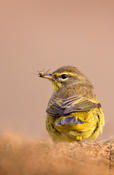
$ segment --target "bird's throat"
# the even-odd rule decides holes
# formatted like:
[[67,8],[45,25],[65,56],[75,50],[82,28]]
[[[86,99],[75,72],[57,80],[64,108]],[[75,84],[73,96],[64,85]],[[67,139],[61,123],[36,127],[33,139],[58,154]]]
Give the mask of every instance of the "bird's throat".
[[53,88],[55,92],[63,85],[59,82],[52,82],[53,84]]

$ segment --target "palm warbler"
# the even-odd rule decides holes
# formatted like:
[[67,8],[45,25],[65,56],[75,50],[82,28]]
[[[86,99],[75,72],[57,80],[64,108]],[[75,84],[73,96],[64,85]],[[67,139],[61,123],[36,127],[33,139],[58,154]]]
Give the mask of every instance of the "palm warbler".
[[94,93],[94,89],[92,84],[91,83],[76,67],[69,66],[65,66],[58,69],[52,73],[46,73],[40,72],[39,75],[40,77],[48,79],[52,82],[54,88],[54,92],[51,98],[50,98],[46,112],[47,112],[46,125],[47,130],[52,139],[57,142],[64,141],[78,141],[90,139],[94,139],[101,133],[103,125],[104,125],[104,118],[103,111],[99,102]]

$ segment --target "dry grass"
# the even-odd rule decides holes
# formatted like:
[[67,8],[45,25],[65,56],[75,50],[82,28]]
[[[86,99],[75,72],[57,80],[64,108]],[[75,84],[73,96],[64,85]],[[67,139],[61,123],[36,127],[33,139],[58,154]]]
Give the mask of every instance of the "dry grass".
[[85,143],[81,145],[77,143],[63,143],[55,144],[48,140],[27,140],[19,137],[8,135],[1,135],[0,138],[0,175],[56,175],[84,175],[88,174],[95,175],[103,175],[114,174],[114,140],[112,139],[109,141],[104,141],[97,143]]

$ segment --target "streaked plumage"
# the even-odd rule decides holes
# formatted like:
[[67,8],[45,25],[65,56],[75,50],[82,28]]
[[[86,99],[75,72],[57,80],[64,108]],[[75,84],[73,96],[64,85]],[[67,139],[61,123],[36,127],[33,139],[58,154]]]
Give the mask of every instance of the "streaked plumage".
[[55,142],[62,141],[76,141],[88,139],[95,139],[99,134],[102,130],[102,127],[104,123],[104,117],[101,105],[95,95],[93,86],[90,82],[77,68],[70,66],[66,66],[60,68],[53,72],[54,73],[48,74],[40,73],[40,77],[46,78],[51,80],[54,86],[54,92],[50,100],[49,101],[48,106],[46,112],[47,112],[46,127],[49,133],[53,140],[57,141]]

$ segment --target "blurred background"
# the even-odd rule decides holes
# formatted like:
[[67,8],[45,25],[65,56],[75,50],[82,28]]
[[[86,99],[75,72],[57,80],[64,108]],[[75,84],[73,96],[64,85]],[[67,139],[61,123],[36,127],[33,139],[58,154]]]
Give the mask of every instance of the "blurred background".
[[49,70],[52,71],[61,66],[66,65],[71,65],[75,66],[87,76],[94,85],[97,96],[100,100],[104,110],[105,118],[105,125],[103,133],[99,138],[107,138],[114,135],[114,119],[113,115],[114,87],[114,22],[114,0],[74,0],[50,0],[5,0],[0,2],[0,132],[11,132],[31,138],[48,137],[45,127],[46,108],[49,99],[53,91],[51,83],[46,80],[38,78],[34,73],[38,71],[45,71]]

